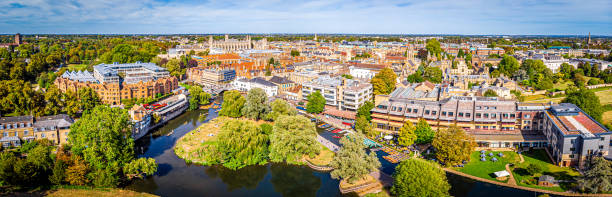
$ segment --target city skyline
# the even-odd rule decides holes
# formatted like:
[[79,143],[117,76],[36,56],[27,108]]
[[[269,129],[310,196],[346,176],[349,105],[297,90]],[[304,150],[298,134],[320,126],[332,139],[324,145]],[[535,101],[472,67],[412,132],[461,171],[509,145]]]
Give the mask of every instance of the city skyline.
[[612,4],[608,1],[596,1],[588,3],[577,1],[517,1],[489,3],[485,1],[473,1],[465,2],[443,1],[422,2],[412,1],[386,1],[378,2],[339,0],[327,1],[311,1],[303,2],[266,0],[260,1],[235,1],[231,2],[215,1],[199,2],[195,1],[153,0],[133,2],[109,1],[102,2],[82,0],[72,1],[57,1],[42,0],[29,2],[7,1],[0,2],[0,9],[8,11],[0,14],[0,34],[8,34],[18,32],[25,34],[189,34],[210,33],[292,33],[385,34],[448,34],[471,35],[587,35],[590,31],[592,35],[612,35]]

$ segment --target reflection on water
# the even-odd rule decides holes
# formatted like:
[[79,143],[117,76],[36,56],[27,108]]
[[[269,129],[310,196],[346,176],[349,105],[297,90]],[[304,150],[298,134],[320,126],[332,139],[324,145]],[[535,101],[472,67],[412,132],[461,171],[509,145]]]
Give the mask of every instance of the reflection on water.
[[[307,167],[275,163],[261,166],[249,166],[236,171],[219,166],[204,166],[186,163],[174,154],[173,147],[179,138],[203,123],[218,116],[212,109],[206,110],[189,111],[179,116],[136,142],[135,150],[140,157],[150,157],[155,158],[159,166],[156,174],[143,180],[139,180],[126,187],[127,189],[164,196],[297,196],[341,196],[338,187],[339,181],[332,179],[328,173],[314,171]],[[452,186],[450,193],[454,196],[488,196],[493,195],[497,197],[512,196],[535,196],[536,193],[497,186],[491,184],[478,182],[455,175],[448,174],[449,181]]]

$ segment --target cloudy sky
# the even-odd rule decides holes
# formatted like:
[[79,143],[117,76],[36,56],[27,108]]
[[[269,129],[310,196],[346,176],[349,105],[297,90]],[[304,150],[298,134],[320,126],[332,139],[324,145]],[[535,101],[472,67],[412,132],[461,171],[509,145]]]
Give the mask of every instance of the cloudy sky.
[[322,0],[308,1],[286,0],[210,0],[204,1],[188,0],[184,1],[178,0],[0,0],[0,34],[25,33],[119,33],[241,33],[371,33],[394,34],[544,34],[583,35],[589,32],[594,35],[612,35],[612,0],[606,0],[413,0]]

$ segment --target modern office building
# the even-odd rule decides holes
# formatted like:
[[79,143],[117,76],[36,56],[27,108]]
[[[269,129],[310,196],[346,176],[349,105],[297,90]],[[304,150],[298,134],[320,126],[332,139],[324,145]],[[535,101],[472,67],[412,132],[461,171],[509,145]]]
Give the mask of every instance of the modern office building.
[[326,100],[326,105],[334,106],[341,110],[356,111],[363,103],[372,99],[373,88],[371,84],[366,81],[360,80],[346,79],[339,76],[335,77],[323,76],[303,84],[302,92],[302,96],[305,100],[309,94],[318,91],[321,93]]
[[151,63],[145,63],[135,62],[137,63],[120,64],[116,63],[112,64],[102,64],[94,66],[93,74],[87,71],[67,71],[55,80],[55,84],[61,91],[72,91],[76,92],[83,88],[91,88],[97,92],[103,103],[114,105],[119,105],[123,99],[143,98],[152,97],[161,94],[168,94],[178,87],[178,82],[177,78],[170,76],[168,70]]
[[563,103],[558,105],[553,106],[545,112],[544,127],[543,132],[550,144],[549,148],[554,161],[562,166],[579,166],[583,167],[593,156],[604,156],[610,154],[611,137],[612,133],[575,105],[567,103]]
[[521,103],[511,100],[502,100],[496,97],[464,97],[454,96],[438,101],[427,101],[403,98],[395,96],[386,101],[380,102],[372,111],[372,122],[376,130],[395,135],[407,120],[416,123],[423,118],[433,129],[443,129],[452,126],[457,126],[463,129],[474,137],[480,148],[488,149],[497,148],[534,147],[546,148],[555,159],[556,165],[567,166],[583,166],[585,160],[594,155],[608,155],[610,147],[610,137],[612,133],[573,104],[557,104],[551,105],[543,104]]
[[236,77],[236,71],[233,69],[221,69],[217,70],[213,69],[208,69],[201,67],[195,67],[187,69],[187,79],[196,83],[202,85],[206,87],[216,87],[228,83],[232,82]]

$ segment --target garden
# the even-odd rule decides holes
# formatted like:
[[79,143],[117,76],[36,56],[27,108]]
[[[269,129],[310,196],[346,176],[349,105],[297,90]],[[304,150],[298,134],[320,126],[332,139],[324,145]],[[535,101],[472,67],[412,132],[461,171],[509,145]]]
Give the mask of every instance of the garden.
[[[519,186],[523,186],[541,189],[561,192],[569,190],[573,188],[575,184],[573,181],[575,177],[579,176],[580,174],[572,168],[556,166],[550,162],[550,159],[544,149],[537,149],[527,152],[523,152],[524,162],[516,164],[512,172],[516,181]],[[557,181],[561,181],[558,185],[554,185],[550,187],[542,186],[538,186],[538,178],[543,175],[548,175],[553,177]]]
[[518,163],[520,160],[518,154],[512,151],[485,151],[484,153],[485,157],[483,162],[481,155],[484,154],[479,151],[473,151],[470,156],[470,161],[462,167],[454,167],[453,169],[467,174],[486,179],[494,181],[506,183],[508,181],[507,178],[502,180],[496,178],[494,173],[500,171],[506,170],[505,165],[511,163]]

